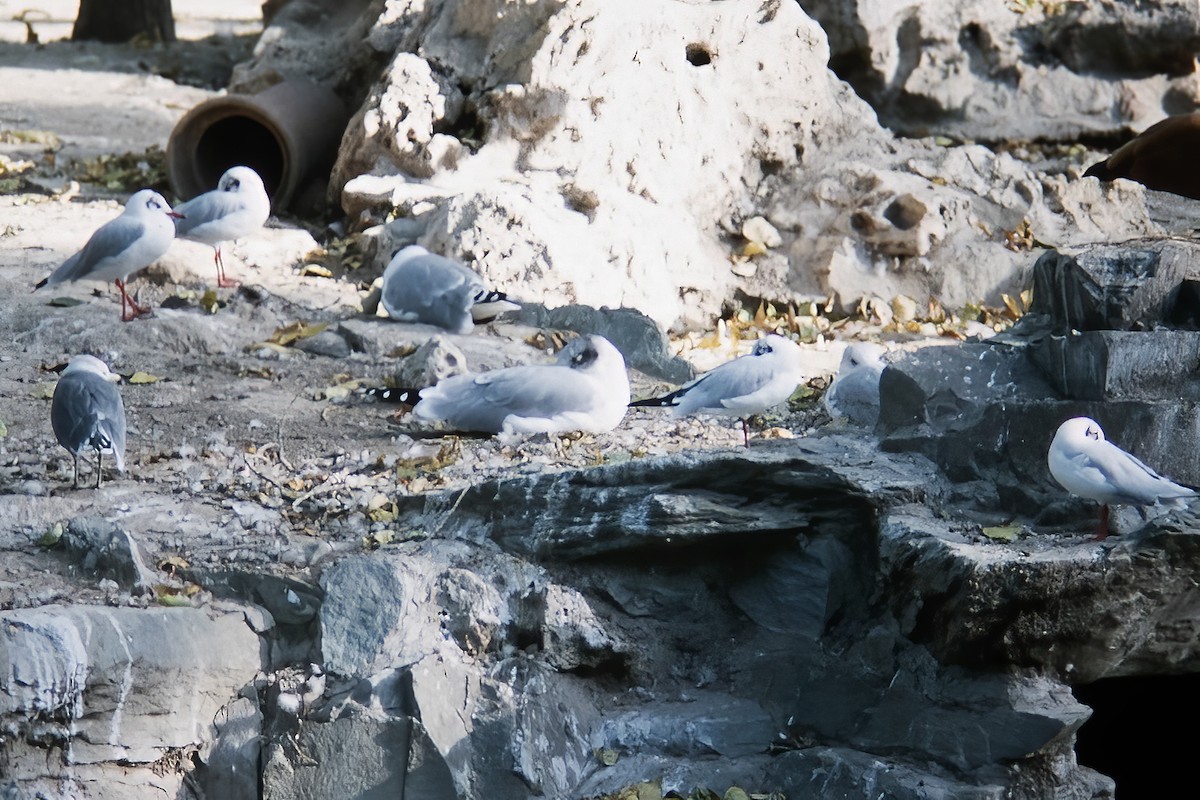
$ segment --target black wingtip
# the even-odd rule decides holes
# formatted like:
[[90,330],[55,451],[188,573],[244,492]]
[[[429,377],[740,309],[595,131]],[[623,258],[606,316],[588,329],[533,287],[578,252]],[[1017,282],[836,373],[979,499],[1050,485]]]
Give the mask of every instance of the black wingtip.
[[490,291],[480,291],[473,299],[474,303],[478,305],[508,301],[508,297],[505,292],[496,290]]
[[1107,159],[1096,163],[1086,169],[1083,174],[1084,177],[1094,177],[1102,181],[1112,181],[1116,176],[1109,170]]
[[627,407],[661,407],[673,405],[674,395],[667,395],[662,397],[644,399],[630,402]]
[[44,278],[35,285],[32,292],[35,292],[48,284],[49,278]]
[[382,402],[399,405],[415,405],[420,399],[420,389],[410,388],[376,387],[368,387],[363,390],[365,396]]

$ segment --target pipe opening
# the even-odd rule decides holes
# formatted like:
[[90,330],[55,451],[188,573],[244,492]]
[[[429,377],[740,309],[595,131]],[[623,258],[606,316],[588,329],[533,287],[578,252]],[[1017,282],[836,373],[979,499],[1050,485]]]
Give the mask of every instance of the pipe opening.
[[241,165],[254,169],[262,179],[268,195],[274,199],[284,179],[286,160],[285,145],[271,128],[248,116],[231,115],[218,120],[203,130],[196,141],[194,163],[195,174],[201,186],[214,187],[224,172],[231,167]]

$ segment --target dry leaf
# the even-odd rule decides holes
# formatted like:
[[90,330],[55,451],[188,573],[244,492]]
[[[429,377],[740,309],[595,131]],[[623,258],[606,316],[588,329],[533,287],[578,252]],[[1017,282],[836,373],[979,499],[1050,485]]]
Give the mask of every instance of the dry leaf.
[[318,264],[310,264],[304,265],[300,272],[301,276],[312,276],[326,278],[332,278],[333,274],[331,270]]
[[143,371],[137,371],[132,374],[128,380],[128,383],[134,385],[155,383],[159,381],[159,377]]
[[330,325],[326,322],[309,325],[303,321],[297,321],[275,331],[268,341],[281,346],[287,346],[299,340],[311,337],[323,331]]

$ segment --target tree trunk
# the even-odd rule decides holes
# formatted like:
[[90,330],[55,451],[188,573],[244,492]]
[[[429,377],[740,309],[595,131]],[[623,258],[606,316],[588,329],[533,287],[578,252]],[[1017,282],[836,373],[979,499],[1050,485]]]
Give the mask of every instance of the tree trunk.
[[171,4],[171,0],[84,0],[80,0],[79,10],[72,33],[72,40],[95,40],[111,43],[125,42],[142,35],[155,42],[172,42],[176,40]]

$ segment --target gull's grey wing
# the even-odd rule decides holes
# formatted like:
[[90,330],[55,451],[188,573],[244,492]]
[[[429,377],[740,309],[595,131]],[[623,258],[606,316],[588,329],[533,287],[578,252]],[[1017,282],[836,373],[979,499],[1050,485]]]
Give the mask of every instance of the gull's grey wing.
[[146,232],[146,225],[126,215],[122,215],[105,224],[96,231],[81,250],[69,258],[45,280],[48,285],[85,278],[108,260],[120,257],[123,253],[138,242]]
[[382,299],[389,314],[402,319],[406,318],[434,325],[458,333],[467,333],[473,326],[471,310],[475,297],[484,290],[482,280],[472,271],[446,258],[433,254],[424,254],[408,259],[389,275],[385,275]]
[[183,214],[183,218],[175,219],[176,235],[184,237],[197,233],[197,229],[207,224],[224,219],[246,209],[246,198],[235,192],[223,191],[213,191],[198,196],[175,208],[176,213]]
[[88,447],[102,446],[112,448],[119,471],[123,469],[123,462],[126,437],[126,423],[122,399],[117,388],[97,375],[89,373],[76,373],[63,376],[57,384],[52,398],[51,415],[52,428],[59,443],[75,456]]
[[1111,502],[1121,504],[1152,505],[1164,499],[1187,496],[1193,492],[1161,476],[1137,458],[1108,441],[1094,443],[1085,455],[1084,467],[1096,470],[1113,490],[1114,498]]
[[845,417],[855,424],[867,426],[874,425],[878,418],[880,398],[879,387],[880,369],[861,368],[838,376],[826,392],[825,403],[831,414]]
[[564,413],[585,411],[592,406],[595,389],[591,382],[569,367],[554,365],[512,367],[475,376],[467,375],[454,377],[422,392],[422,399],[416,410],[419,416],[444,420],[452,426],[469,430],[496,433],[501,431],[504,421],[510,417],[549,419]]
[[728,400],[749,395],[762,388],[775,377],[771,362],[764,356],[743,356],[718,366],[676,392],[677,401],[675,405],[682,415],[705,409],[725,410],[729,405]]

